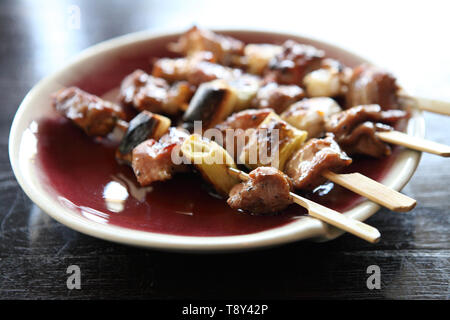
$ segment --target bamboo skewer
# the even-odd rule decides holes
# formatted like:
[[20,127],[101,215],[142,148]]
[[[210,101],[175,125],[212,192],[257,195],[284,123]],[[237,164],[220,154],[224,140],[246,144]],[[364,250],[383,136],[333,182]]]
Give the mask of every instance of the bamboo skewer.
[[[308,210],[308,214],[311,216],[352,234],[372,243],[378,242],[380,238],[380,234],[377,229],[362,222],[350,218],[334,210],[330,209],[310,200],[291,192],[290,194],[292,197],[294,202]],[[229,167],[228,172],[232,175],[239,178],[241,180],[246,181],[249,179],[249,175],[237,169]]]
[[393,211],[404,212],[412,210],[416,205],[416,200],[409,197],[386,186],[374,180],[359,173],[339,174],[327,170],[321,174],[329,180],[348,189],[369,199]]
[[400,97],[412,100],[412,101],[416,106],[418,108],[425,111],[441,114],[450,116],[450,102],[442,101],[431,99],[420,97],[413,97],[402,94],[400,94]]
[[450,146],[445,145],[417,137],[411,136],[401,132],[397,131],[387,131],[385,132],[377,132],[376,135],[378,138],[388,143],[404,146],[411,149],[430,153],[445,157],[450,157]]

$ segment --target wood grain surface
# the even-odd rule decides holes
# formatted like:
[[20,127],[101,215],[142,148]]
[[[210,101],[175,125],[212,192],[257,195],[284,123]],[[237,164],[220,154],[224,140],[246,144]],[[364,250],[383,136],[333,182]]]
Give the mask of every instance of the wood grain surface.
[[[401,10],[394,4],[387,9],[388,2],[378,1],[372,15],[386,12],[383,26],[364,25],[362,14],[368,10],[357,2],[342,1],[342,17],[337,17],[335,1],[321,9],[311,2],[300,2],[294,10],[285,8],[291,3],[281,1],[278,9],[271,7],[270,2],[250,2],[230,21],[231,8],[240,2],[230,1],[225,9],[217,10],[218,3],[202,1],[132,1],[77,1],[8,1],[0,1],[0,82],[1,104],[0,129],[0,299],[63,299],[232,298],[409,299],[449,299],[450,249],[449,239],[450,181],[450,159],[424,154],[416,173],[403,192],[418,201],[417,207],[409,213],[396,213],[383,209],[367,221],[381,231],[382,240],[374,245],[347,234],[329,243],[300,242],[274,248],[238,254],[181,254],[139,249],[102,241],[76,232],[56,222],[33,204],[20,189],[12,173],[7,153],[8,137],[12,119],[21,100],[38,80],[63,66],[74,55],[97,42],[134,31],[172,27],[187,28],[194,22],[207,26],[264,27],[298,31],[304,34],[335,42],[385,64],[410,88],[420,88],[420,96],[450,99],[450,48],[437,40],[450,26],[448,19],[439,19],[441,10],[427,2],[427,8],[412,1],[406,15],[395,15],[388,10]],[[426,113],[425,117],[427,129],[426,137],[440,143],[450,144],[450,117]],[[66,268],[73,263],[81,267],[81,290],[68,290],[66,286]],[[368,290],[366,268],[377,264],[381,270],[381,290]],[[325,22],[313,28],[309,23],[312,18],[298,19],[293,12],[300,9],[325,14]],[[80,29],[71,27],[68,21],[72,5],[81,9]],[[258,15],[251,14],[252,4],[260,3]],[[354,19],[359,26],[355,31],[348,19]],[[420,17],[426,19],[420,26],[413,24]],[[400,34],[405,41],[399,43]]]

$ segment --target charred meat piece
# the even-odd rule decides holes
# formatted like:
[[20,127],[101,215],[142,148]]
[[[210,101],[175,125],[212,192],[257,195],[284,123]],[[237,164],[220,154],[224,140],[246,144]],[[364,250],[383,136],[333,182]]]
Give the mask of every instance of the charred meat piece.
[[157,60],[153,67],[152,74],[153,76],[165,79],[169,82],[180,81],[185,81],[194,86],[217,79],[234,79],[239,77],[242,73],[242,70],[230,68],[222,65],[200,59],[190,58],[179,58],[175,59],[165,58],[161,59]]
[[156,60],[153,66],[152,75],[155,77],[164,79],[169,82],[181,81],[182,80],[187,80],[189,67],[190,66],[188,58],[178,58],[174,59],[168,58],[161,58]]
[[337,141],[341,148],[351,155],[358,154],[364,154],[375,157],[381,157],[390,154],[390,147],[376,137],[375,133],[378,131],[392,130],[392,128],[383,124],[392,124],[401,119],[407,117],[407,113],[402,110],[389,110],[383,111],[379,105],[364,105],[357,106],[333,115],[327,119],[325,125],[326,131],[333,133]]
[[200,51],[208,51],[212,53],[217,61],[222,64],[227,65],[233,64],[234,60],[243,55],[244,47],[244,43],[231,37],[217,34],[208,30],[198,28],[194,26],[181,36],[176,43],[170,44],[169,49],[173,51],[187,56]]
[[177,164],[172,161],[172,151],[177,152],[183,142],[188,136],[186,132],[177,128],[171,127],[168,133],[161,137],[160,140],[150,139],[143,142],[133,149],[132,154],[132,167],[139,183],[143,186],[146,186],[156,181],[162,181],[171,179],[174,174],[178,172],[184,172],[188,170],[187,164]]
[[131,163],[131,159],[132,157],[131,152],[137,145],[146,140],[151,138],[157,140],[168,131],[171,124],[171,120],[163,116],[146,111],[143,111],[132,119],[128,125],[126,131],[116,152],[116,157],[120,162]]
[[319,139],[315,138],[310,140],[292,156],[286,165],[285,172],[293,181],[295,188],[302,189],[311,190],[325,182],[327,180],[322,177],[322,173],[326,170],[336,171],[346,166],[350,165],[352,161],[345,152],[341,150],[339,146],[334,140],[332,134],[328,134],[325,138]]
[[283,84],[293,84],[301,86],[303,85],[303,79],[306,74],[316,69],[320,68],[321,62],[325,55],[324,51],[318,49],[309,45],[300,44],[292,40],[288,40],[282,46],[283,50],[270,62],[265,77],[267,81],[274,81]]
[[272,82],[267,84],[258,90],[257,94],[253,102],[254,107],[259,108],[271,108],[278,114],[282,112],[292,104],[297,101],[298,101],[304,97],[304,93],[303,89],[296,85],[279,85],[276,83]]
[[377,158],[380,158],[391,154],[391,147],[376,137],[376,132],[389,131],[393,128],[384,124],[367,121],[355,127],[350,134],[344,136],[339,139],[339,144],[345,149],[348,154],[353,155],[357,154],[366,155]]
[[325,132],[325,119],[334,114],[342,111],[336,101],[327,97],[317,97],[315,98],[304,99],[291,105],[288,109],[281,114],[281,118],[298,129],[308,131],[308,138],[320,137]]
[[399,108],[399,104],[397,94],[399,88],[396,83],[396,79],[391,74],[368,64],[364,64],[354,69],[348,86],[346,97],[346,102],[347,108],[360,105],[376,104],[380,105],[383,109],[392,109]]
[[83,129],[88,136],[104,136],[111,132],[114,128],[118,119],[125,118],[125,114],[121,107],[75,87],[70,87],[68,88],[64,88],[53,94],[52,98],[53,107],[61,114],[72,121],[82,129]]
[[169,87],[168,83],[163,79],[150,76],[145,71],[138,69],[129,75],[122,81],[120,94],[120,98],[123,103],[127,105],[132,105],[138,109],[150,111],[150,108],[155,109],[162,109],[162,105],[166,98]]
[[293,202],[290,193],[292,189],[292,184],[288,176],[273,167],[259,167],[249,173],[249,180],[236,185],[231,189],[227,203],[234,209],[239,209],[246,212],[258,214],[278,212],[284,209]]
[[159,78],[162,78],[171,83],[178,81],[187,80],[189,75],[197,64],[201,62],[209,62],[214,63],[215,61],[213,55],[209,52],[198,52],[186,58],[161,58],[156,60],[153,66],[152,75]]
[[238,159],[242,149],[248,142],[250,134],[249,130],[256,129],[273,110],[267,108],[265,109],[250,109],[238,112],[231,115],[223,122],[217,125],[216,128],[220,130],[222,134],[222,143],[218,142],[235,159]]
[[227,67],[217,64],[209,62],[202,61],[194,65],[189,71],[187,79],[188,82],[193,85],[197,85],[217,79],[222,79],[229,80],[237,78],[242,75],[241,70]]
[[122,102],[127,105],[130,105],[141,111],[145,110],[157,113],[174,114],[186,107],[183,104],[187,104],[192,95],[192,91],[187,83],[177,83],[171,87],[164,79],[151,76],[142,70],[136,70],[122,81],[120,97]]
[[230,129],[241,129],[245,130],[251,128],[255,128],[274,110],[267,108],[263,109],[251,109],[245,110],[235,113],[230,116],[223,122],[217,125],[216,127],[221,130]]
[[379,105],[374,104],[370,105],[360,105],[332,115],[328,119],[326,123],[326,130],[333,133],[337,136],[340,136],[352,130],[357,125],[366,121],[369,121],[385,123],[393,123],[407,116],[406,112],[402,110],[391,110],[383,111]]

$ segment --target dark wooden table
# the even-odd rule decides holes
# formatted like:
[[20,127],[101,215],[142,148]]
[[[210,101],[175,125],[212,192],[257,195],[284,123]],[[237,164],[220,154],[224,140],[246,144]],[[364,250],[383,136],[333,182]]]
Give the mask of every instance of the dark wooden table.
[[[374,246],[347,234],[329,243],[299,242],[271,249],[237,254],[178,254],[133,248],[99,240],[76,232],[55,221],[37,208],[20,189],[12,173],[7,152],[9,130],[15,111],[25,95],[37,81],[65,64],[68,59],[83,49],[100,41],[123,34],[144,29],[177,26],[183,28],[196,21],[208,25],[228,25],[230,9],[218,10],[209,2],[187,7],[181,2],[133,1],[133,8],[120,1],[0,1],[0,71],[1,113],[0,120],[0,299],[8,299],[175,298],[267,298],[420,299],[449,299],[450,247],[449,243],[450,179],[450,160],[424,154],[416,173],[403,192],[419,200],[417,208],[409,213],[397,213],[381,210],[367,222],[381,230],[383,240]],[[408,41],[396,47],[391,56],[381,49],[382,37],[375,38],[367,50],[378,47],[378,54],[371,51],[371,55],[386,58],[387,64],[397,71],[401,79],[408,78],[413,86],[419,83],[431,89],[425,93],[450,92],[450,68],[448,64],[425,72],[427,65],[435,66],[437,61],[448,61],[449,47],[416,32],[416,36],[437,51],[433,59],[422,59],[420,51],[408,51]],[[279,10],[274,13],[273,25],[286,29],[296,26],[308,34],[325,38],[327,27],[340,44],[357,48],[351,34],[343,35],[351,24],[345,23],[330,28],[337,19],[315,29],[294,19],[291,12],[285,20]],[[449,144],[450,117],[426,114],[427,138]],[[273,9],[267,7],[264,15],[249,14],[249,20],[242,19],[242,10],[233,23],[237,25],[270,28],[265,19]],[[68,290],[66,286],[66,268],[73,263],[81,267],[82,290]],[[381,270],[381,290],[368,290],[366,268],[377,264]],[[397,43],[390,36],[390,24],[394,26],[393,15],[387,14],[385,28],[378,29],[379,34],[387,36],[386,44]],[[70,21],[70,5],[77,5],[81,13],[80,28],[74,28]],[[422,8],[411,6],[407,22],[418,18]],[[371,26],[360,25],[359,32],[374,36],[375,32]],[[429,16],[429,22],[421,25],[438,29],[440,22]],[[424,76],[437,75],[427,79],[402,70],[423,70]],[[400,24],[398,32],[407,39],[411,37]],[[351,12],[345,18],[358,17],[357,11]],[[370,43],[361,37],[361,44]],[[325,9],[328,19],[332,15]],[[356,5],[354,10],[364,10]],[[262,2],[261,8],[269,6]]]

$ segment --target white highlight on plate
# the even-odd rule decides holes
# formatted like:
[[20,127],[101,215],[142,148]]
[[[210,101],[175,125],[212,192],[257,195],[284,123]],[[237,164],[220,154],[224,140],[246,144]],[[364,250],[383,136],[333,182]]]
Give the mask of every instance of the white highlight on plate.
[[75,204],[66,198],[61,196],[56,197],[58,200],[63,206],[68,208],[74,210],[80,211],[81,215],[93,221],[104,224],[107,224],[109,219],[109,215],[107,214],[92,208],[84,206],[79,206]]
[[21,140],[19,155],[20,153],[20,160],[26,160],[26,161],[34,159],[37,153],[37,139],[35,134],[38,132],[38,125],[36,121],[32,121],[29,126],[24,132],[22,136],[22,142]]
[[103,192],[103,196],[105,200],[107,209],[113,212],[119,212],[123,211],[125,202],[129,195],[126,187],[119,182],[115,181],[110,181],[105,187]]

